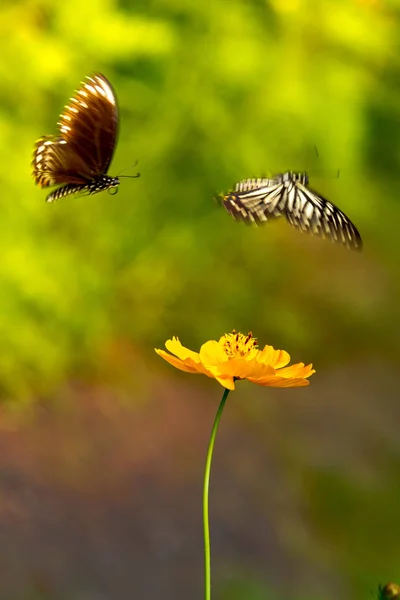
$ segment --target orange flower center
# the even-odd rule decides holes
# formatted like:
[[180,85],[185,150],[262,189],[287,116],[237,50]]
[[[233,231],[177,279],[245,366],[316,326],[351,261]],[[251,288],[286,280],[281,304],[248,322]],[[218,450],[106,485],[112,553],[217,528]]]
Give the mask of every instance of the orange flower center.
[[253,337],[251,332],[246,336],[233,330],[231,334],[226,334],[220,338],[219,343],[222,345],[225,352],[229,359],[230,358],[243,357],[247,355],[253,350],[258,348],[257,339]]

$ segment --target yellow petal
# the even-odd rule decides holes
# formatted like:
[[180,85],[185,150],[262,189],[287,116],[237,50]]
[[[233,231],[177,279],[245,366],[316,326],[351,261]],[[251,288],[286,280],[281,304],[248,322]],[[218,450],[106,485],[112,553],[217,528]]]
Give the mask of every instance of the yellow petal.
[[168,340],[165,344],[166,348],[173,354],[182,360],[190,358],[196,363],[200,362],[199,354],[188,349],[182,345],[178,338],[174,336],[172,339]]
[[[183,361],[180,359],[162,350],[156,349],[155,350],[158,354],[173,366],[183,371],[191,373],[199,374],[204,374],[211,378],[216,378],[214,373],[210,370],[206,369],[201,363],[197,363],[192,360],[192,358],[187,358]],[[228,385],[224,387],[228,387],[231,389]]]
[[281,377],[290,378],[306,377],[310,377],[315,371],[312,364],[305,366],[304,363],[299,363],[280,369],[277,374]]
[[228,362],[228,358],[224,349],[222,345],[216,341],[212,340],[207,342],[201,346],[199,355],[201,361],[206,367],[211,366],[216,366],[224,362]]
[[265,346],[261,352],[260,350],[260,355],[258,359],[265,363],[270,365],[276,369],[283,367],[289,363],[290,359],[290,355],[286,351],[282,350],[276,350],[271,346]]
[[274,375],[276,376],[267,376],[256,379],[248,376],[248,380],[253,383],[263,386],[284,388],[285,387],[300,387],[309,385],[309,380],[302,378],[284,378]]
[[155,349],[156,352],[165,360],[175,367],[183,371],[193,373],[202,372],[198,370],[198,366],[193,361],[189,362],[189,358],[184,362],[178,358],[168,353],[163,350]]
[[231,358],[227,363],[219,364],[219,370],[220,374],[235,377],[239,379],[245,379],[250,377],[257,378],[267,375],[275,375],[275,370],[271,367],[255,360],[250,361],[246,359],[246,357]]
[[212,376],[224,387],[232,391],[235,390],[235,383],[233,377],[230,377],[222,376],[217,373]]

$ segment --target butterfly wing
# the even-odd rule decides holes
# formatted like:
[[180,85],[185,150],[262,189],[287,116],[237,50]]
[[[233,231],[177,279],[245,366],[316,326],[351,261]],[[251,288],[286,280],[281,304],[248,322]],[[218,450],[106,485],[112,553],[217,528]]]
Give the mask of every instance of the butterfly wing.
[[301,182],[290,182],[287,191],[287,196],[285,205],[284,214],[289,224],[303,231],[308,232],[330,239],[334,242],[341,243],[351,249],[362,250],[362,239],[357,229],[347,216],[337,207],[333,204],[314,191],[306,187]]
[[61,137],[69,144],[82,159],[86,165],[93,178],[106,174],[112,159],[116,142],[118,125],[118,108],[115,94],[109,81],[102,74],[95,74],[88,77],[66,107],[60,117],[59,125]]
[[53,136],[45,136],[38,140],[35,145],[33,161],[32,160],[33,176],[37,185],[41,187],[47,187],[59,184],[84,184],[89,180],[86,165],[82,159],[66,141],[61,138]]
[[252,179],[239,182],[234,191],[223,197],[222,202],[226,210],[231,214],[234,219],[256,224],[281,215],[284,207],[286,194],[286,189],[282,182],[276,179]]
[[69,184],[84,184],[106,174],[112,159],[117,138],[118,124],[118,109],[115,94],[109,81],[102,74],[94,74],[86,79],[64,110],[60,117],[59,126],[60,133],[58,137],[47,136],[39,140],[35,146],[33,162],[33,175],[37,184],[43,187],[64,183]]

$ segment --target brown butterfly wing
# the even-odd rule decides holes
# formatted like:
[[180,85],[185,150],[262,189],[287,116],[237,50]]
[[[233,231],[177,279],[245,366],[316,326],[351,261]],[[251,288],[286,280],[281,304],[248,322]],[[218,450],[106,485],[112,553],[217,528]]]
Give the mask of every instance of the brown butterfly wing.
[[33,162],[33,175],[37,184],[43,187],[65,183],[83,184],[96,179],[107,172],[113,155],[116,142],[118,126],[118,109],[115,94],[109,81],[102,74],[95,74],[86,78],[59,118],[60,137],[47,136],[39,140],[35,146]]
[[38,140],[35,145],[33,161],[32,160],[33,174],[36,183],[41,187],[47,187],[67,183],[81,184],[86,183],[89,179],[85,163],[83,162],[81,158],[63,139],[52,136],[45,136]]
[[60,117],[59,125],[61,136],[82,159],[93,178],[106,174],[112,158],[116,142],[118,125],[118,108],[115,94],[109,81],[102,74],[95,74],[88,77],[66,107]]

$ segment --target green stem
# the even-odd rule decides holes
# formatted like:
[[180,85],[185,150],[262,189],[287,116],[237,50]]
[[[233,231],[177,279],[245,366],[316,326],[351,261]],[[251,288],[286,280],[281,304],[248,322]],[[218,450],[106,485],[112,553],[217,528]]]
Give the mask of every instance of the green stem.
[[208,447],[206,461],[203,491],[203,519],[204,541],[205,578],[205,600],[211,600],[210,549],[209,518],[209,484],[211,465],[215,440],[225,403],[230,390],[226,389],[221,400],[213,426]]

